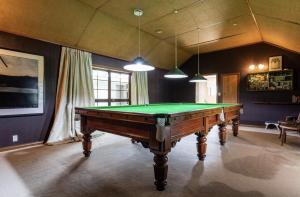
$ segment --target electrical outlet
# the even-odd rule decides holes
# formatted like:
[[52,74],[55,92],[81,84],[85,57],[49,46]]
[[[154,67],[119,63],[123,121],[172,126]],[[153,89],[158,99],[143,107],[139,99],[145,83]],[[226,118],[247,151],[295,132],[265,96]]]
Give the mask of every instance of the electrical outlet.
[[12,138],[13,143],[14,142],[18,142],[18,135],[13,135]]

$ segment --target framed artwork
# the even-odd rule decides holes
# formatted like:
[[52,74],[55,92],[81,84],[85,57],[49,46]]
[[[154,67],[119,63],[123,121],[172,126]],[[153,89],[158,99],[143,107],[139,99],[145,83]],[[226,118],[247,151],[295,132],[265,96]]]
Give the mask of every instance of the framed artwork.
[[282,70],[282,56],[276,56],[272,57],[269,57],[269,71],[275,71]]
[[44,112],[43,108],[44,92],[44,57],[42,56],[35,55],[24,53],[8,50],[0,49],[0,116],[11,116],[15,115],[36,114],[40,114]]

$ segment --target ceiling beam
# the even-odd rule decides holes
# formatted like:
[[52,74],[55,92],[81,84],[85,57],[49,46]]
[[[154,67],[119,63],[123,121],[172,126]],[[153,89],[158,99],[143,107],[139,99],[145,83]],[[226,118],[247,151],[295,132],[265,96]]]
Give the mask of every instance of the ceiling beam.
[[248,8],[249,8],[250,12],[251,15],[253,19],[257,29],[260,35],[262,41],[263,39],[264,41],[263,36],[257,21],[252,9],[251,5],[250,4],[250,0],[246,0]]

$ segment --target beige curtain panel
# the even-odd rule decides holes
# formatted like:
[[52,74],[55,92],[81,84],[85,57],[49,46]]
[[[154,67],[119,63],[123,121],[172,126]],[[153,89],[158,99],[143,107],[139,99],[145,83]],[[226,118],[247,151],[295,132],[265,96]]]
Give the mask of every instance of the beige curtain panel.
[[94,105],[93,85],[92,80],[92,60],[91,53],[65,47],[62,47],[60,63],[58,86],[56,98],[55,120],[49,137],[47,143],[52,143],[70,139],[71,139],[79,135],[81,131],[76,131],[75,126],[75,107],[86,106],[90,106]]
[[148,81],[147,72],[133,72],[131,76],[131,103],[132,105],[136,105],[149,104],[148,85]]

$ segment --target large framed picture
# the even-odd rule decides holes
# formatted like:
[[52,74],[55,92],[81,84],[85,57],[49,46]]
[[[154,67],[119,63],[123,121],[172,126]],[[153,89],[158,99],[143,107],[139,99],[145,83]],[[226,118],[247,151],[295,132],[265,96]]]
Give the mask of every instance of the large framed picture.
[[269,71],[275,71],[282,70],[282,56],[276,56],[272,57],[269,57]]
[[43,108],[44,92],[44,57],[36,55],[24,53],[8,50],[0,49],[0,116],[11,116],[15,115],[36,114],[40,114],[44,112]]

